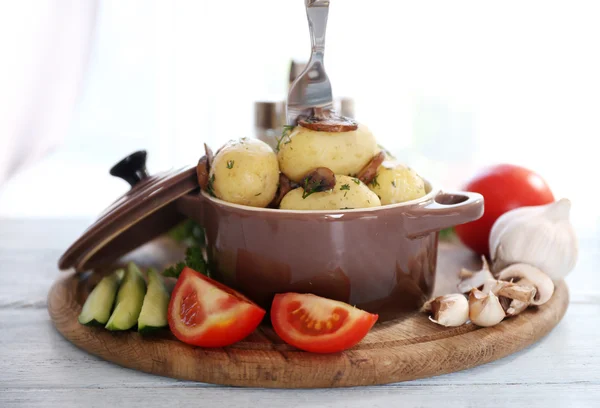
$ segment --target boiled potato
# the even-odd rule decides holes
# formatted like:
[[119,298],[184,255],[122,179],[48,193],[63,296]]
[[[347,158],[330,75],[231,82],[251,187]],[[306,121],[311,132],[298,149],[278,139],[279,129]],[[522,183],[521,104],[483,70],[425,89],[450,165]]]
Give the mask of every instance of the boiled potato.
[[363,125],[359,125],[358,129],[354,131],[331,133],[311,130],[300,126],[294,128],[288,137],[284,137],[279,146],[278,160],[281,171],[291,180],[300,183],[305,175],[313,169],[320,167],[326,167],[332,170],[335,174],[350,175],[355,175],[368,163],[378,150],[376,141],[372,133]]
[[216,197],[228,202],[256,207],[266,207],[273,199],[276,193],[279,179],[279,169],[276,155],[266,143],[256,139],[245,138],[238,141],[228,142],[218,153],[215,157],[210,171],[209,182]]
[[404,165],[388,161],[385,161],[379,168],[376,176],[368,187],[380,198],[382,205],[401,203],[423,197],[426,193],[424,181],[415,171]]
[[381,202],[376,195],[366,185],[355,178],[343,175],[336,175],[336,183],[334,188],[329,191],[313,193],[303,199],[304,190],[301,188],[297,188],[286,194],[281,203],[280,209],[307,210],[333,210],[363,208],[380,206]]

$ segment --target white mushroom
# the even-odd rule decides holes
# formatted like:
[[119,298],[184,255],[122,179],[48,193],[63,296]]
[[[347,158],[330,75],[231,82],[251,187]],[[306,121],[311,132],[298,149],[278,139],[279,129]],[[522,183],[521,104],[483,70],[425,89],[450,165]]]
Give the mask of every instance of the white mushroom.
[[472,322],[478,326],[487,327],[493,326],[501,322],[505,316],[504,310],[497,296],[492,292],[485,294],[481,291],[475,288],[471,290],[469,297],[469,317]]
[[547,302],[551,297],[554,291],[554,284],[550,278],[543,272],[539,269],[531,265],[519,263],[510,266],[504,269],[499,273],[498,278],[500,280],[510,281],[518,284],[518,286],[531,286],[537,290],[530,304],[538,306]]
[[534,286],[525,280],[521,280],[517,283],[499,280],[488,279],[481,290],[485,294],[492,293],[497,296],[507,316],[513,316],[518,314],[527,308],[532,302],[537,291]]
[[474,288],[479,288],[483,286],[489,279],[493,279],[493,276],[490,270],[487,262],[485,256],[482,256],[482,267],[480,271],[471,271],[466,269],[462,269],[459,275],[462,279],[463,278],[457,287],[459,292],[464,293],[468,293]]
[[449,294],[432,299],[423,306],[423,311],[430,312],[434,316],[430,316],[431,321],[446,327],[453,327],[460,326],[468,321],[469,315],[469,305],[465,296],[461,294]]

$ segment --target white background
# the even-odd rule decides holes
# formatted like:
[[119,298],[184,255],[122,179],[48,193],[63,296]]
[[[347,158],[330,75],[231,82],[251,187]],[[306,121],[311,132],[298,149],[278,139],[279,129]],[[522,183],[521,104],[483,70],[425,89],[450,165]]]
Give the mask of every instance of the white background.
[[[573,199],[575,220],[596,229],[599,214],[596,189],[598,154],[595,141],[600,135],[600,25],[598,21],[600,6],[596,1],[400,1],[332,0],[327,40],[326,66],[336,95],[355,98],[357,119],[370,127],[381,142],[427,177],[439,181],[446,187],[456,188],[477,169],[490,163],[513,162],[536,170],[549,181],[556,195]],[[156,1],[100,1],[89,63],[73,113],[63,115],[67,130],[62,143],[50,156],[23,170],[0,188],[0,216],[94,216],[128,187],[124,182],[108,177],[107,170],[113,163],[133,150],[147,148],[151,172],[197,162],[203,141],[216,147],[229,139],[252,135],[253,101],[266,98],[285,99],[289,59],[307,59],[309,52],[308,30],[302,0]]]

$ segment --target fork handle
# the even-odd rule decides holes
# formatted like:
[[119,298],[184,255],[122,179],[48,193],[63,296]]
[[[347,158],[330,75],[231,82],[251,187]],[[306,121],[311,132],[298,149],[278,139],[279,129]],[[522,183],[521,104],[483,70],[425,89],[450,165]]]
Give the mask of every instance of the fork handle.
[[325,39],[330,0],[305,0],[305,3],[311,38],[313,58],[316,57],[320,59],[323,59],[325,47]]

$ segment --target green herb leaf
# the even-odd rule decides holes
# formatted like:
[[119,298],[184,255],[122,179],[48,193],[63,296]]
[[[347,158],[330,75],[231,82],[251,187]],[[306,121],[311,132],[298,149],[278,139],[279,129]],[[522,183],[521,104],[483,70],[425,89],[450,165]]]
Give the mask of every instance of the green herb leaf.
[[450,240],[455,234],[454,228],[450,227],[442,230],[439,233],[439,239],[442,240]]
[[341,190],[350,190],[350,186],[349,184],[345,184],[341,186],[340,189]]
[[229,160],[227,163],[227,167],[228,169],[232,169],[234,165],[234,160]]
[[352,178],[353,181],[358,185],[360,185],[361,182],[360,181],[358,178]]
[[185,263],[192,269],[203,274],[206,274],[206,263],[203,256],[202,249],[198,247],[189,247],[186,251]]
[[214,173],[209,179],[208,185],[207,187],[207,191],[212,197],[216,197],[213,186],[215,178],[215,177]]
[[173,239],[178,242],[183,243],[189,246],[205,247],[205,232],[203,228],[193,220],[187,219],[189,220],[184,221],[170,230],[167,234]]
[[186,254],[184,262],[180,262],[166,269],[163,273],[164,276],[178,278],[181,273],[186,266],[202,274],[207,275],[207,268],[206,263],[203,256],[202,248],[198,247],[190,247],[186,250]]
[[276,149],[274,149],[278,152],[280,150],[280,146],[282,142],[285,144],[287,144],[291,142],[290,134],[296,126],[289,125],[285,125],[284,127],[283,125],[283,131],[281,137],[276,139],[277,141]]
[[370,184],[374,187],[376,187],[380,186],[377,180],[378,176],[377,174],[372,180]]
[[171,277],[178,278],[181,273],[185,267],[186,266],[184,262],[179,262],[179,263],[164,270],[163,275],[167,277]]
[[393,187],[396,187],[396,183],[394,179],[391,183]]

